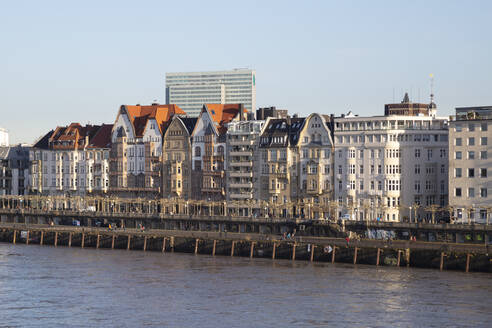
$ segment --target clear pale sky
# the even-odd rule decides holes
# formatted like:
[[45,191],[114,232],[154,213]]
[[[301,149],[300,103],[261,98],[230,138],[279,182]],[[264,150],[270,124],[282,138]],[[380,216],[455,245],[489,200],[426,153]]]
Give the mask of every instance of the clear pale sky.
[[429,74],[434,73],[436,101],[439,115],[450,115],[457,106],[492,105],[492,1],[198,1],[0,1],[0,126],[9,129],[12,143],[24,142],[29,143],[57,126],[74,122],[99,124],[113,123],[120,104],[165,102],[165,72],[217,70],[245,67],[257,69],[257,106],[275,106],[303,115],[315,112],[340,114],[351,110],[361,115],[381,115],[385,103],[400,101],[405,91],[409,91],[412,101],[428,102],[429,96]]

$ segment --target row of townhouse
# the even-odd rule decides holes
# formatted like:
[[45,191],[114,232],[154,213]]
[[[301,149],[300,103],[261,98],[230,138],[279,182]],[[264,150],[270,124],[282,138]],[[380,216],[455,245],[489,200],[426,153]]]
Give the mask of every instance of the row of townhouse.
[[[31,150],[31,193],[72,195],[101,194],[137,198],[175,198],[187,200],[222,201],[227,204],[228,212],[254,216],[264,209],[276,216],[342,217],[346,218],[395,221],[438,218],[447,215],[457,218],[483,218],[483,211],[470,209],[476,202],[480,207],[490,203],[489,146],[486,139],[491,130],[483,123],[471,132],[481,131],[477,139],[484,150],[467,150],[481,159],[476,168],[465,162],[458,168],[456,160],[464,150],[454,148],[464,146],[458,137],[448,138],[449,134],[463,131],[460,126],[454,127],[459,120],[436,116],[435,103],[426,104],[412,103],[406,95],[401,103],[386,105],[383,116],[360,117],[351,113],[337,117],[314,113],[306,117],[290,116],[273,108],[259,112],[257,121],[241,104],[205,104],[198,118],[190,118],[176,105],[120,106],[114,125],[84,126],[74,124],[51,131],[38,141]],[[465,170],[469,177],[481,179],[462,181]],[[463,206],[459,201],[475,197]]]

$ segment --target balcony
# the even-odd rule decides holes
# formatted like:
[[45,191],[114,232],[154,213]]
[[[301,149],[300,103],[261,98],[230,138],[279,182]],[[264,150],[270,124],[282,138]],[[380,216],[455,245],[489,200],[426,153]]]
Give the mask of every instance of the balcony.
[[237,171],[235,172],[233,171],[229,173],[230,178],[231,177],[242,177],[251,178],[253,177],[253,173],[251,172],[245,172]]
[[229,156],[252,156],[252,151],[230,151]]
[[253,186],[254,185],[250,182],[246,183],[242,182],[238,183],[230,182],[229,185],[230,188],[252,188]]
[[252,199],[253,197],[252,193],[233,193],[229,195],[230,199]]
[[232,162],[231,160],[230,165],[230,166],[239,167],[252,167],[253,165],[254,164],[250,161],[238,162]]
[[229,139],[229,145],[232,146],[238,146],[249,145],[253,145],[255,141],[253,140],[235,140],[231,139],[230,141]]
[[223,189],[220,187],[202,187],[201,191],[204,192],[219,193],[223,193]]

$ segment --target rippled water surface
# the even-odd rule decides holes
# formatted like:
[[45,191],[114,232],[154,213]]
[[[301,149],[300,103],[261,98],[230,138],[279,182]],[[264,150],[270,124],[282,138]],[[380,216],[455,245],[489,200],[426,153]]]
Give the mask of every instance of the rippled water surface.
[[443,272],[430,270],[335,264],[313,264],[299,261],[255,259],[244,258],[115,250],[102,250],[44,246],[0,244],[0,327],[23,326],[55,327],[74,326],[97,327],[101,326],[134,327],[145,326],[168,327],[314,327],[358,326],[365,327],[488,327],[492,321],[492,275],[479,273]]

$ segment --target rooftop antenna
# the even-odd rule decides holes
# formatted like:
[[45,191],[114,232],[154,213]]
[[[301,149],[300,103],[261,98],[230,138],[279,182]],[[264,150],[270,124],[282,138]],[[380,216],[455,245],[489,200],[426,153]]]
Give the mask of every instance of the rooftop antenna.
[[430,80],[430,101],[432,105],[434,98],[433,85],[434,87],[434,74],[432,73],[429,74]]

